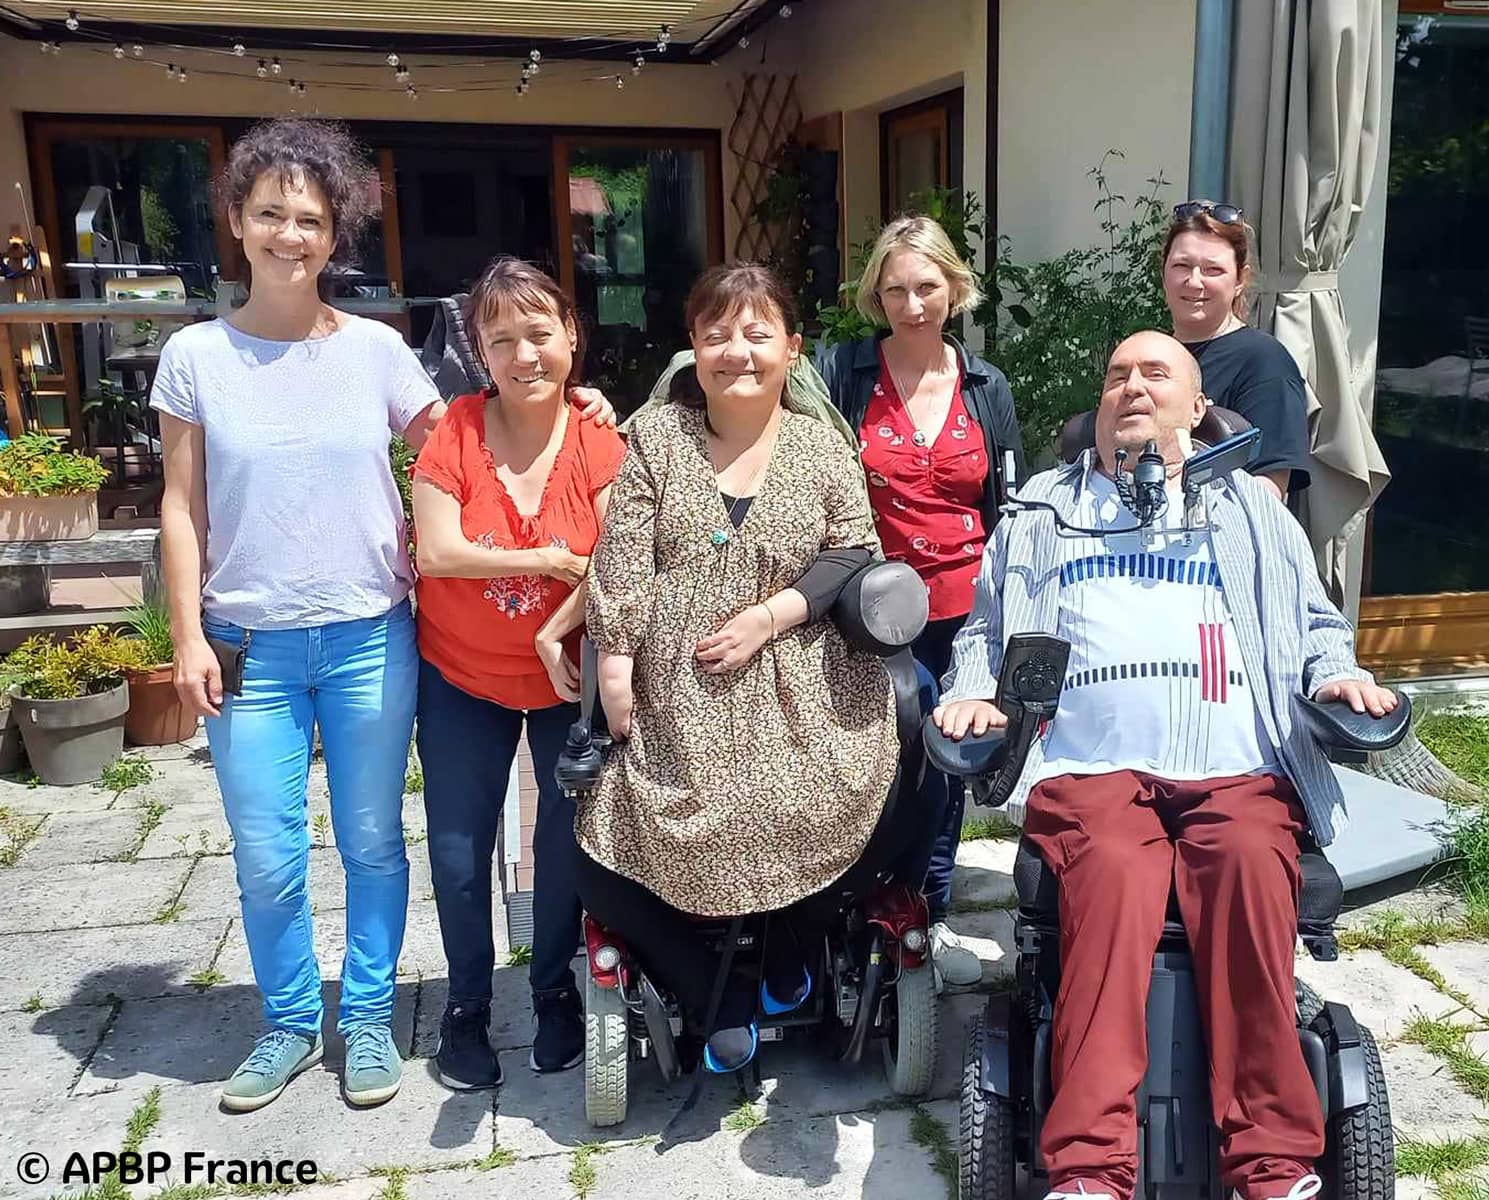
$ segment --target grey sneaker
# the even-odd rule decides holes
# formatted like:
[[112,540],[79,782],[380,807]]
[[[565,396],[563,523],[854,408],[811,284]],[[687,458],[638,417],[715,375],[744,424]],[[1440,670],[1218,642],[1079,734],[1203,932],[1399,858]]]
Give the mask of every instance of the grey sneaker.
[[250,1054],[225,1083],[220,1093],[221,1105],[230,1111],[243,1112],[254,1111],[274,1101],[295,1076],[320,1062],[323,1055],[322,1038],[318,1035],[314,1038],[276,1027],[260,1038]]
[[348,1103],[359,1106],[367,1106],[385,1102],[398,1092],[401,1082],[401,1060],[388,1025],[366,1024],[353,1029],[346,1034],[346,1064],[343,1084],[344,1096]]

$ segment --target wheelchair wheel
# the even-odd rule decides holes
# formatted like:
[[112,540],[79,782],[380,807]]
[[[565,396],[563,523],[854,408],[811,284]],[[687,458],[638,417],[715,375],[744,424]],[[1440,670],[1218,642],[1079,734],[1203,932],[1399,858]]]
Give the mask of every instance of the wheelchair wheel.
[[938,1053],[940,1012],[935,990],[933,968],[928,958],[921,967],[902,971],[894,990],[894,1010],[892,1026],[882,1044],[886,1077],[894,1094],[909,1096],[925,1095],[931,1088]]
[[1012,1104],[1004,1098],[986,1093],[982,1088],[981,1069],[984,1050],[984,1014],[978,1013],[968,1027],[964,1047],[961,1083],[958,1158],[959,1165],[958,1200],[1013,1200],[1015,1193],[1015,1152]]
[[1334,1117],[1326,1134],[1325,1162],[1320,1172],[1325,1184],[1325,1195],[1335,1200],[1393,1200],[1395,1180],[1394,1145],[1388,1095],[1378,1048],[1371,1032],[1360,1026],[1361,1045],[1366,1062],[1368,1102],[1362,1107]]
[[623,1122],[627,1114],[628,1102],[629,1036],[627,1009],[618,989],[601,987],[591,977],[586,981],[584,1086],[586,1118],[595,1127],[609,1127]]

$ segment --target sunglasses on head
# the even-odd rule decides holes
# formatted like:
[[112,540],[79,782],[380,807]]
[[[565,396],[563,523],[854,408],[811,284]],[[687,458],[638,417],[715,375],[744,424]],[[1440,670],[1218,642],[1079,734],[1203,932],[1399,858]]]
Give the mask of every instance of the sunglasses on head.
[[1241,222],[1243,213],[1241,209],[1233,205],[1191,200],[1177,204],[1173,209],[1174,217],[1179,220],[1186,220],[1204,214],[1223,224],[1236,224]]

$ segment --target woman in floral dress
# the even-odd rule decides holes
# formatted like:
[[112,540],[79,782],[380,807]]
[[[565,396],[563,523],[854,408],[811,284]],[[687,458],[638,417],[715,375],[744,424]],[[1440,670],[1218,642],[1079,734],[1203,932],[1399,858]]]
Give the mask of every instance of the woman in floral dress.
[[868,501],[853,449],[833,426],[782,407],[787,372],[801,352],[790,293],[762,267],[736,265],[706,272],[688,299],[686,317],[697,358],[695,403],[667,403],[635,420],[590,580],[587,628],[601,652],[600,690],[612,733],[622,739],[579,817],[579,887],[587,910],[620,934],[702,1028],[719,963],[689,915],[728,916],[787,910],[766,941],[802,951],[768,959],[762,996],[731,979],[708,1034],[704,1065],[720,1072],[745,1065],[759,1043],[754,1013],[788,1011],[804,1002],[813,986],[807,959],[846,891],[860,890],[905,838],[885,813],[899,753],[891,683],[881,660],[850,648],[826,616],[848,576],[878,551]]

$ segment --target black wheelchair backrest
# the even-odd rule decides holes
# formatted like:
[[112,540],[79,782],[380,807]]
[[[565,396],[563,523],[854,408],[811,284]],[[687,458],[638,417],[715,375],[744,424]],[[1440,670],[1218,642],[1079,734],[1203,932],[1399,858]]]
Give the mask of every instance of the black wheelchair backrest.
[[[1253,427],[1239,412],[1212,404],[1191,434],[1195,442],[1207,446],[1214,446],[1239,433],[1244,433]],[[1057,439],[1057,451],[1061,462],[1074,463],[1085,450],[1095,446],[1096,410],[1087,410],[1073,416],[1066,421]]]

